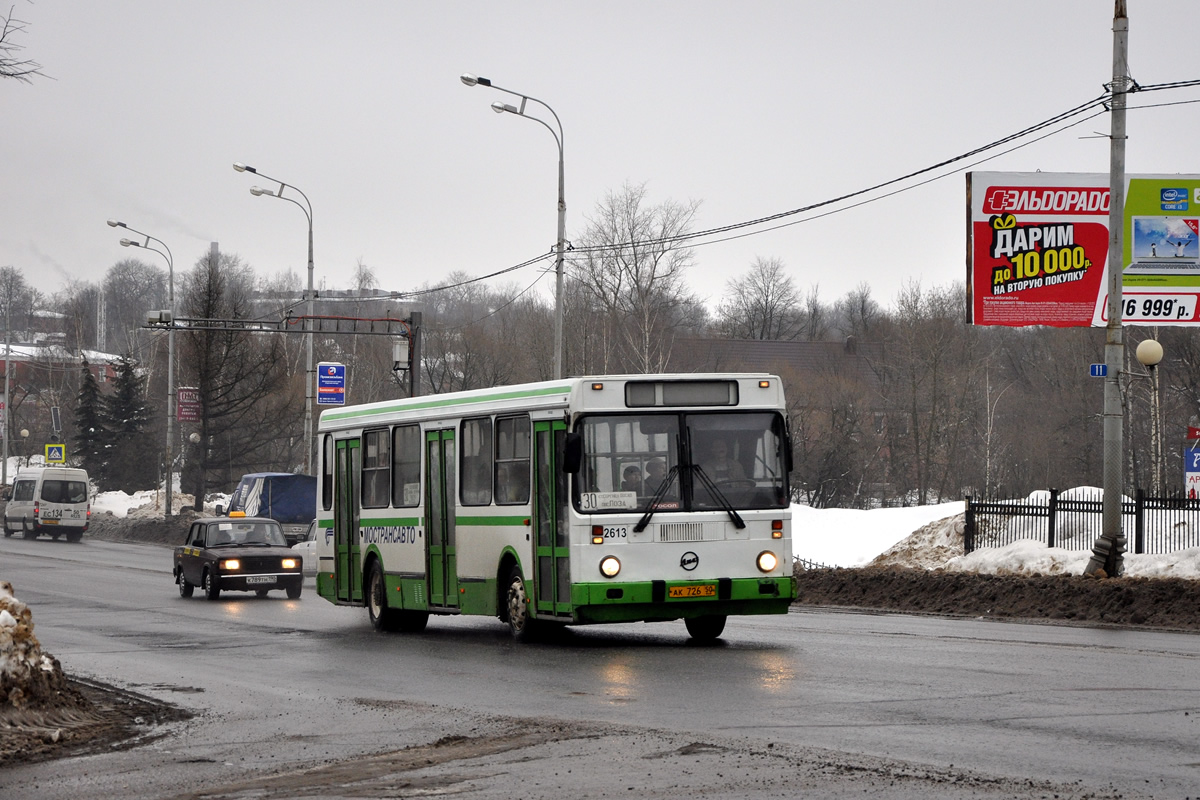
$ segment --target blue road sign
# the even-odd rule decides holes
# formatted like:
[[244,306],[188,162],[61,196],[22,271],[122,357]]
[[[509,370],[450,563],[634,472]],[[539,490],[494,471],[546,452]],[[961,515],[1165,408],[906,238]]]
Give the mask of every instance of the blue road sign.
[[322,405],[345,405],[345,365],[333,362],[320,362],[317,369],[317,404]]
[[1107,377],[1107,365],[1103,363],[1095,363],[1090,365],[1090,377]]

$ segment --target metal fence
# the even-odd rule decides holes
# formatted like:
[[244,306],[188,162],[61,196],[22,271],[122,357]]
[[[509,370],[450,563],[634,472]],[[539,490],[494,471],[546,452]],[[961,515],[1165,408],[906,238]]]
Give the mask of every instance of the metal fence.
[[[977,549],[1002,547],[1023,539],[1032,539],[1053,547],[1075,550],[1090,550],[1102,531],[1102,500],[1098,491],[1090,492],[1091,496],[1079,496],[1079,490],[1072,490],[1071,496],[1065,497],[1055,488],[1028,498],[1007,500],[982,500],[966,497],[964,536],[965,552],[970,553]],[[1123,527],[1131,553],[1139,554],[1163,554],[1200,546],[1200,499],[1179,496],[1151,497],[1138,489],[1133,500],[1122,501]]]

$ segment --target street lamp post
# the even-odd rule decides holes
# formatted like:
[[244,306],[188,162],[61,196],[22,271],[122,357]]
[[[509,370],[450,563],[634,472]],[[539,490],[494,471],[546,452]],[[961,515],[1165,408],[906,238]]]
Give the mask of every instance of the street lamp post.
[[[564,137],[561,122],[552,108],[545,102],[524,94],[497,86],[488,79],[464,72],[459,79],[467,86],[483,85],[520,98],[520,107],[498,101],[491,105],[495,113],[512,113],[537,122],[547,128],[554,137],[558,148],[558,214],[557,219],[555,309],[554,354],[554,379],[563,378],[563,278],[565,238]],[[528,100],[543,106],[553,117],[558,132],[542,119],[526,114],[525,110]]]
[[[174,383],[174,364],[175,304],[173,286],[173,257],[169,248],[163,241],[143,232],[131,228],[121,221],[110,219],[106,223],[111,227],[120,227],[147,239],[143,244],[123,237],[119,243],[125,247],[137,247],[155,252],[164,257],[168,264],[168,302],[169,308],[166,314],[159,313],[157,322],[168,324],[167,420],[165,455],[166,462],[165,499],[165,517],[170,518],[173,514],[173,469],[174,465],[173,448],[176,397]],[[149,245],[152,240],[162,246],[163,251]]]
[[[308,250],[305,330],[306,334],[307,360],[305,383],[306,390],[304,435],[306,444],[306,474],[313,474],[314,441],[313,434],[313,396],[315,380],[313,359],[314,355],[313,330],[314,296],[313,216],[311,203],[305,194],[299,188],[261,173],[253,167],[237,162],[232,165],[237,172],[248,172],[278,184],[278,189],[274,191],[254,186],[249,189],[254,196],[270,196],[290,202],[298,207],[304,212],[308,222]],[[290,186],[305,200],[303,204],[290,197],[285,197],[283,191]]]
[[1135,351],[1138,362],[1148,369],[1151,382],[1150,396],[1151,414],[1151,451],[1152,493],[1161,497],[1162,483],[1162,432],[1159,375],[1156,367],[1162,360],[1164,352],[1160,343],[1153,339],[1146,339],[1139,343]]

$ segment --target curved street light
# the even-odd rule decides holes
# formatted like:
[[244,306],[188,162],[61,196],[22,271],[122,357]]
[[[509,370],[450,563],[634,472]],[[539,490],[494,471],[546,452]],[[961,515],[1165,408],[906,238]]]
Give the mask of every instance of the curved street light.
[[[130,227],[123,222],[110,218],[106,223],[111,227],[125,229],[146,239],[144,243],[127,238],[122,238],[119,243],[125,247],[137,247],[155,252],[164,257],[168,264],[168,277],[169,309],[167,313],[168,319],[163,320],[160,313],[158,321],[168,324],[167,424],[166,445],[165,517],[170,518],[173,514],[173,483],[174,477],[173,448],[174,426],[176,414],[176,399],[174,383],[174,364],[175,304],[173,286],[173,257],[169,248],[163,241]],[[151,240],[162,246],[162,250],[150,246]]]
[[[558,210],[556,252],[556,263],[554,361],[554,378],[561,379],[563,375],[563,268],[565,237],[564,146],[564,137],[561,122],[552,108],[545,102],[524,94],[497,86],[488,79],[464,72],[460,77],[461,82],[469,88],[478,85],[491,88],[520,98],[520,107],[499,101],[490,104],[495,113],[512,113],[543,125],[554,136],[558,149]],[[526,106],[529,101],[539,104],[548,111],[554,120],[557,130],[544,120],[526,113]]]
[[[314,355],[313,333],[314,293],[313,213],[311,204],[304,192],[297,187],[259,172],[256,168],[236,161],[232,166],[237,172],[248,172],[278,184],[278,189],[274,191],[256,186],[250,187],[250,193],[255,196],[270,196],[290,202],[300,208],[305,214],[308,224],[308,250],[305,330],[306,330],[307,349],[305,417],[304,433],[306,445],[306,474],[313,474],[314,439],[313,434],[313,414],[312,410],[315,378],[313,361]],[[303,203],[284,195],[285,188],[291,188],[303,198]]]

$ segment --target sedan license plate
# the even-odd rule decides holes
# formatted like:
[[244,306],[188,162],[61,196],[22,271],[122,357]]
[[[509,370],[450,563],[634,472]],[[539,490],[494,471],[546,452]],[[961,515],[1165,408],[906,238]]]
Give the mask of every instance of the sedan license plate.
[[246,584],[274,584],[276,580],[275,576],[246,576]]
[[716,584],[702,584],[698,585],[668,587],[668,598],[683,598],[712,597],[716,596]]

